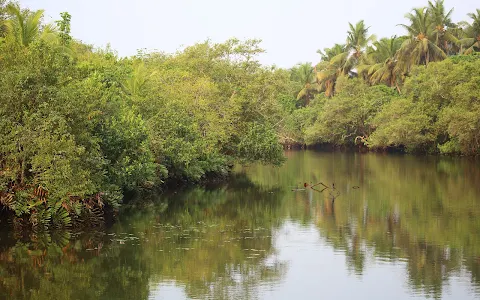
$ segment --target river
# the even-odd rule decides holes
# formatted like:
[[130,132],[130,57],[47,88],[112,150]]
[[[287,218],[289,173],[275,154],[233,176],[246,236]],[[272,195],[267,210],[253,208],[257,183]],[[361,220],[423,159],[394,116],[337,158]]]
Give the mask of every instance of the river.
[[235,168],[235,174],[229,182],[166,193],[123,209],[117,222],[108,228],[87,232],[52,231],[23,234],[9,231],[0,234],[0,299],[322,299],[472,299],[480,297],[480,161],[472,159],[424,156],[286,151],[288,161],[281,167],[256,165]]

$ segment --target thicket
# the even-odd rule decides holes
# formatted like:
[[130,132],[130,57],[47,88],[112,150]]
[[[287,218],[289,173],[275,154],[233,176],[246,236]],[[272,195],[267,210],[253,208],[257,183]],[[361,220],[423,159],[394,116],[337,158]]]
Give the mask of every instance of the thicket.
[[260,162],[278,164],[283,161],[283,152],[274,128],[284,110],[276,99],[292,94],[288,71],[262,67],[254,57],[263,51],[256,40],[241,41],[233,39],[221,44],[201,43],[174,54],[142,53],[130,58],[120,58],[110,49],[94,49],[70,37],[70,15],[64,12],[60,21],[50,25],[42,23],[43,11],[27,11],[14,4],[2,5],[2,37],[0,47],[0,209],[14,212],[17,222],[39,227],[68,226],[77,222],[100,219],[107,207],[117,209],[126,191],[157,187],[169,180],[198,181],[212,174],[226,174],[234,163]]

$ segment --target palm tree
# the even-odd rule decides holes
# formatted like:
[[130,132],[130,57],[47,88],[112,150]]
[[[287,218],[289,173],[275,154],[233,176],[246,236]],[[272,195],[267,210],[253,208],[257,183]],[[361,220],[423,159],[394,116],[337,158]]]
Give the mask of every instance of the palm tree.
[[432,19],[433,23],[434,26],[441,31],[442,27],[454,27],[455,24],[451,21],[451,15],[455,9],[451,8],[447,13],[445,8],[444,1],[445,0],[436,0],[435,2],[429,1],[428,4],[428,9]]
[[316,51],[321,55],[321,62],[315,66],[315,75],[317,84],[316,86],[319,92],[324,92],[327,97],[333,96],[334,92],[334,88],[337,77],[342,74],[342,69],[345,63],[348,53],[346,50],[347,49],[345,44],[336,44],[331,48],[326,48],[322,51],[320,50]]
[[377,38],[373,35],[368,35],[369,27],[366,27],[364,22],[365,21],[361,20],[354,25],[349,22],[349,30],[347,34],[346,48],[344,53],[335,57],[336,62],[344,61],[342,68],[343,74],[349,74],[358,64],[366,53],[368,47],[370,43],[374,42]]
[[38,10],[33,12],[25,11],[22,12],[18,4],[7,4],[7,11],[11,18],[5,21],[6,29],[7,30],[6,39],[11,39],[21,46],[26,47],[30,45],[35,39],[42,39],[52,41],[57,38],[55,27],[51,25],[47,25],[42,28],[42,21],[44,10]]
[[302,88],[297,95],[297,100],[303,99],[305,105],[308,105],[310,101],[313,97],[313,93],[316,89],[315,70],[310,63],[303,63],[305,64],[300,64],[293,68],[292,69],[292,78],[293,80],[302,84]]
[[357,68],[359,74],[364,75],[362,76],[372,84],[384,83],[391,87],[396,87],[398,91],[399,89],[397,80],[401,74],[401,70],[397,66],[397,58],[396,56],[398,51],[401,47],[404,37],[393,36],[392,38],[383,38],[380,40],[375,42],[367,51],[367,55],[362,60]]
[[428,12],[430,16],[431,21],[431,25],[433,28],[433,33],[435,36],[435,41],[436,45],[440,47],[446,53],[450,52],[454,45],[458,45],[459,41],[454,33],[456,25],[451,21],[451,16],[453,12],[453,8],[446,12],[444,4],[444,0],[436,0],[433,4],[430,0],[428,3]]
[[336,44],[333,48],[325,49],[325,52],[319,51],[322,56],[322,59],[328,59],[328,64],[320,66],[317,66],[317,81],[320,91],[325,91],[325,95],[329,97],[333,96],[335,92],[335,85],[337,77],[348,74],[355,68],[366,53],[367,48],[370,43],[375,40],[375,35],[368,35],[368,31],[369,27],[366,27],[364,21],[362,20],[353,25],[354,24],[349,23],[349,30],[347,33],[347,40],[345,46]]
[[328,62],[321,62],[315,67],[316,71],[316,79],[318,87],[318,91],[322,92],[323,91],[328,98],[334,96],[335,88],[336,81],[338,77],[343,75],[344,68],[346,61],[348,57],[348,53],[344,52],[335,56]]
[[461,41],[462,45],[468,46],[467,47],[467,48],[464,52],[464,54],[470,54],[476,51],[480,51],[480,9],[476,9],[476,14],[474,13],[469,13],[468,16],[473,20],[472,24],[470,24],[466,27],[465,32],[465,33],[467,37]]
[[369,43],[374,42],[376,39],[375,35],[368,35],[369,27],[366,27],[364,21],[362,20],[353,25],[350,22],[349,25],[350,29],[347,34],[348,34],[346,48],[351,52],[351,56],[357,59],[361,57]]
[[442,60],[446,58],[446,54],[441,48],[436,45],[435,40],[436,36],[433,25],[432,18],[427,8],[416,8],[404,16],[410,21],[410,25],[398,24],[407,30],[409,38],[403,42],[401,49],[399,51],[399,60],[407,71],[411,65],[419,64],[423,64],[427,65],[429,62]]

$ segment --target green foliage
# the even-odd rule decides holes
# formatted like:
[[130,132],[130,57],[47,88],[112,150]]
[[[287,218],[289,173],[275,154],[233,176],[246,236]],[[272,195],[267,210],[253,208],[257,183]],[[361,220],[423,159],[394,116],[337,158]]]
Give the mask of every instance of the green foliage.
[[318,99],[322,96],[317,95],[316,99],[309,106],[295,110],[288,116],[285,122],[285,125],[281,132],[282,143],[287,144],[305,144],[305,138],[306,130],[314,124],[322,108],[323,103],[325,102],[324,99]]
[[297,100],[303,100],[301,103],[302,106],[309,105],[310,101],[314,96],[312,92],[315,91],[315,86],[316,84],[314,68],[312,67],[311,63],[306,63],[302,64],[299,64],[291,69],[291,80],[298,83],[298,88]]
[[351,80],[346,77],[342,77],[337,80],[337,95],[325,102],[313,126],[306,130],[305,139],[307,144],[324,143],[328,143],[338,145],[353,145],[356,141],[358,137],[368,137],[373,131],[372,120],[384,104],[390,101],[393,94],[390,88],[373,87],[369,87],[359,79]]
[[271,163],[279,165],[284,161],[282,146],[277,142],[278,138],[273,128],[255,122],[250,124],[244,137],[240,141],[238,145],[238,150],[239,156],[243,161],[250,162],[259,161],[265,163]]
[[294,86],[290,80],[288,71],[260,66],[255,56],[263,52],[257,40],[240,41],[233,39],[221,44],[203,43],[195,45],[173,55],[139,53],[137,57],[121,60],[109,47],[95,51],[73,40],[70,34],[70,14],[61,13],[62,20],[56,22],[58,28],[42,24],[43,11],[30,12],[12,4],[5,7],[8,15],[1,23],[5,28],[0,61],[0,205],[14,212],[17,218],[35,227],[70,226],[79,220],[100,217],[106,206],[117,209],[122,200],[124,191],[158,187],[165,181],[174,179],[198,181],[210,174],[226,174],[234,162],[258,162],[279,164],[284,158],[276,131],[294,100]]
[[[270,153],[259,155],[257,147],[253,142],[246,143],[245,139],[251,133],[249,125],[255,123],[273,129],[281,124],[286,112],[291,111],[295,103],[293,86],[289,79],[289,73],[284,70],[260,67],[253,55],[262,51],[255,40],[242,42],[235,40],[230,40],[222,44],[201,43],[190,47],[174,55],[165,55],[158,53],[145,54],[141,57],[144,61],[146,74],[152,74],[144,84],[145,92],[137,95],[134,99],[146,121],[152,138],[152,149],[157,160],[167,167],[170,177],[196,181],[211,173],[225,173],[234,161],[247,161],[253,158],[266,162],[271,159],[274,164],[279,159]],[[264,139],[254,135],[255,141],[272,143],[269,147],[276,149],[280,147],[278,138],[271,139],[268,130]],[[241,153],[238,145],[243,142]]]
[[423,113],[421,107],[410,100],[404,99],[394,99],[391,103],[387,104],[377,116],[373,122],[377,129],[368,140],[368,145],[373,148],[382,147],[380,148],[391,147],[404,147],[411,151],[425,148],[427,144],[433,142],[434,137],[431,133],[431,120],[427,115]]
[[155,166],[148,145],[148,136],[142,120],[122,99],[121,89],[105,81],[106,72],[98,70],[89,74],[83,74],[53,45],[38,40],[22,51],[6,51],[7,58],[1,66],[2,79],[0,83],[3,91],[0,108],[1,117],[0,162],[3,170],[0,174],[3,190],[1,197],[14,200],[2,203],[15,212],[18,217],[35,226],[47,226],[54,224],[65,226],[71,225],[71,217],[86,214],[91,210],[106,205],[117,207],[121,198],[121,189],[133,189],[152,179]]
[[71,28],[70,25],[71,19],[71,15],[67,12],[63,12],[60,14],[63,20],[57,21],[56,21],[59,31],[59,37],[63,45],[69,45],[72,39],[70,35]]
[[360,142],[372,149],[382,149],[393,148],[410,151],[450,153],[476,155],[479,151],[479,118],[480,80],[477,71],[480,67],[480,61],[474,56],[455,56],[440,62],[430,63],[426,66],[413,67],[403,86],[402,96],[398,95],[395,89],[382,85],[367,86],[362,79],[349,79],[345,77],[339,77],[336,82],[336,95],[327,101],[318,112],[315,123],[302,130],[304,139],[308,144],[325,143],[336,145],[352,145]]
[[151,144],[153,150],[156,155],[158,160],[166,167],[169,172],[169,177],[182,179],[197,180],[201,179],[207,172],[220,171],[225,168],[226,158],[222,157],[214,145],[210,145],[208,139],[203,137],[204,131],[199,128],[193,117],[189,115],[187,109],[175,103],[167,105],[148,121],[148,125],[152,136]]
[[423,112],[427,114],[435,127],[436,143],[442,153],[478,154],[478,119],[480,115],[478,108],[478,101],[480,97],[480,90],[479,86],[480,78],[476,71],[480,66],[480,61],[476,59],[460,59],[452,60],[448,59],[442,62],[430,65],[426,68],[420,68],[415,71],[415,76],[405,84],[405,91],[409,97],[421,105]]

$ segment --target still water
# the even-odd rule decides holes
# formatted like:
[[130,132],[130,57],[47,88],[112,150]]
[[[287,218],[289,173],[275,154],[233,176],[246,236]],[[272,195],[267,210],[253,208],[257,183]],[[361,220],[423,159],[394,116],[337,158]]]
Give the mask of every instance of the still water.
[[[0,235],[0,299],[388,299],[471,299],[480,298],[480,162],[471,159],[312,152],[314,151],[286,152],[289,160],[280,168],[257,165],[236,169],[236,174],[229,183],[201,188],[194,188],[158,196],[156,201],[124,209],[118,222],[108,229],[82,233],[54,232],[50,234],[30,234],[26,237],[11,233]],[[303,182],[314,184],[323,183],[303,190]]]

